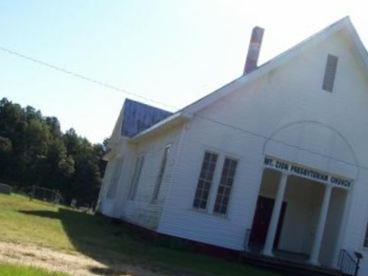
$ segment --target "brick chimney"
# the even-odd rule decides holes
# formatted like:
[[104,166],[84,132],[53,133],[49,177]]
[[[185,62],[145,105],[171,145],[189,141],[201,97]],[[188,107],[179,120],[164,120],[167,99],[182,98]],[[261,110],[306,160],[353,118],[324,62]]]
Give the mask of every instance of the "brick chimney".
[[247,56],[246,63],[245,63],[243,75],[247,74],[251,72],[257,68],[257,64],[259,56],[261,46],[264,30],[264,29],[257,26],[253,28],[253,29],[249,46]]

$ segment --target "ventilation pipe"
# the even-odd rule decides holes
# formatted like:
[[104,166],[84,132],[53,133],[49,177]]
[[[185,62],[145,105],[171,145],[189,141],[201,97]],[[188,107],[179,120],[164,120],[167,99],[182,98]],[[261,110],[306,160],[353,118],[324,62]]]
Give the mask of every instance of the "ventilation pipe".
[[243,75],[247,74],[251,72],[257,68],[257,64],[260,52],[261,45],[264,31],[264,29],[257,26],[253,28],[253,29],[249,46],[245,65]]

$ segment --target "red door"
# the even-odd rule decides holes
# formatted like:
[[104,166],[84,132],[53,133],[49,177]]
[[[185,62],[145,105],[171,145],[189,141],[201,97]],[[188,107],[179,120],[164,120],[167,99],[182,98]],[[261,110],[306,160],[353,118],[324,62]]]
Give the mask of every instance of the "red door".
[[[255,248],[259,248],[259,249],[263,248],[267,234],[268,229],[272,214],[274,203],[274,199],[259,196],[256,209],[255,215],[253,221],[252,229],[249,242],[249,246]],[[280,216],[277,228],[276,236],[275,237],[274,248],[278,248],[278,244],[280,239],[282,225],[286,210],[286,202],[283,202]]]

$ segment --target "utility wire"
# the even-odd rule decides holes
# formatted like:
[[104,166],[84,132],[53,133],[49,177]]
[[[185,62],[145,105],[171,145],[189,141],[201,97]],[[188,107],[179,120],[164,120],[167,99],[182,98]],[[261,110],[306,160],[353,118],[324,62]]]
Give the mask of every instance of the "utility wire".
[[172,106],[155,100],[129,91],[99,80],[69,70],[49,63],[23,54],[4,47],[0,46],[0,50],[4,52],[24,59],[52,69],[72,76],[92,83],[115,91],[123,93],[127,95],[136,97],[150,102],[168,107],[177,109],[177,107]]
[[[4,47],[0,46],[0,51],[2,51],[9,54],[26,60],[49,68],[72,76],[109,89],[118,92],[145,100],[153,103],[172,108],[178,108],[156,100],[129,91],[110,84],[69,70],[38,59],[18,52]],[[300,150],[316,155],[333,160],[355,167],[363,168],[368,170],[368,167],[361,166],[356,164],[327,155],[314,151],[284,142],[262,134],[223,122],[210,118],[197,114],[195,114],[196,117],[236,130],[245,133],[261,138],[265,140],[271,140],[277,143]]]

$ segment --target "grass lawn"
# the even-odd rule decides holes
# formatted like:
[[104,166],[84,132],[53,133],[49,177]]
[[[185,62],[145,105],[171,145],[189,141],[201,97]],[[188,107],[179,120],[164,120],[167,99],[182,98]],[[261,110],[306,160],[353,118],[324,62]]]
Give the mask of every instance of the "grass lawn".
[[174,248],[143,239],[138,235],[122,225],[112,224],[109,219],[99,216],[90,215],[74,211],[64,207],[56,206],[38,201],[31,201],[27,198],[19,195],[0,195],[0,241],[13,242],[23,244],[33,244],[54,249],[68,253],[79,252],[101,262],[108,260],[113,260],[139,266],[166,271],[170,274],[178,274],[182,272],[204,275],[240,275],[265,276],[278,275],[274,272],[247,265],[228,262],[221,259],[191,252],[178,246]]
[[13,265],[9,264],[0,264],[0,275],[3,276],[15,276],[13,275],[22,276],[62,276],[66,274],[51,272],[38,268],[26,266]]

